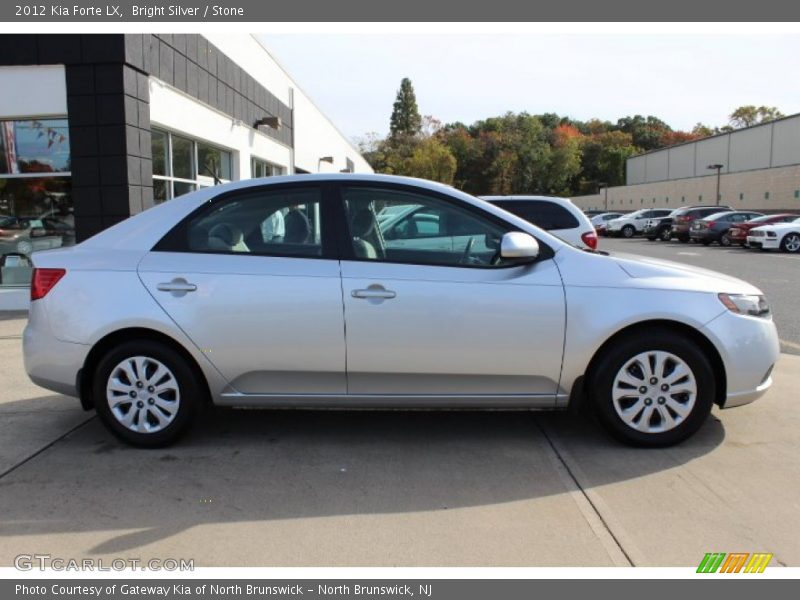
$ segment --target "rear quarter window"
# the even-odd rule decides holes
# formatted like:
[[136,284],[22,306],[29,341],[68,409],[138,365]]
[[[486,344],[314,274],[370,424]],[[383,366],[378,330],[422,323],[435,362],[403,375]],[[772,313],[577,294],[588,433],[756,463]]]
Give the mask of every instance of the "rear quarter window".
[[556,230],[577,228],[580,222],[566,209],[557,204],[545,201],[498,201],[493,204],[545,230]]

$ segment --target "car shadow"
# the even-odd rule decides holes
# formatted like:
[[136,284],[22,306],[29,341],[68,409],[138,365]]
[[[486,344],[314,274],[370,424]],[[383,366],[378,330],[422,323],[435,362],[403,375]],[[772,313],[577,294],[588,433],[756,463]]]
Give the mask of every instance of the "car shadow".
[[595,469],[589,466],[592,484],[599,486],[675,467],[712,451],[724,441],[725,431],[718,419],[711,417],[698,434],[677,448],[654,450],[628,448],[614,441],[587,417],[569,414],[485,411],[316,411],[213,409],[203,416],[189,434],[173,447],[155,450],[135,449],[115,440],[95,418],[0,480],[0,537],[107,531],[112,535],[91,548],[90,554],[119,554],[164,540],[195,526],[211,523],[248,522],[314,517],[435,511],[521,501],[567,493],[556,455],[562,452],[588,453],[606,466]]

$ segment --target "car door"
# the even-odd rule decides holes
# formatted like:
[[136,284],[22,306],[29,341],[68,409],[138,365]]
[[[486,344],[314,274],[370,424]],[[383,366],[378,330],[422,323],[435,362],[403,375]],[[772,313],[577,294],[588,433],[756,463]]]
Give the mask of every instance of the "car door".
[[[500,236],[512,227],[474,207],[470,209],[449,197],[400,185],[342,185],[342,287],[345,307],[348,391],[353,396],[403,396],[409,404],[484,402],[489,398],[496,403],[552,406],[558,389],[564,341],[565,303],[562,282],[553,260],[544,259],[528,265],[509,265],[497,261]],[[435,211],[460,225],[453,231],[453,248],[449,251],[431,249],[423,244],[394,248],[386,244],[374,218],[374,206],[389,204],[415,205],[426,211]],[[364,243],[371,245],[366,257],[354,247]],[[471,232],[462,243],[463,232]]]
[[342,394],[346,392],[344,325],[339,266],[333,230],[326,225],[329,203],[323,201],[323,189],[310,185],[266,186],[236,192],[201,208],[169,233],[139,264],[139,276],[155,300],[229,381],[232,393],[270,395]]

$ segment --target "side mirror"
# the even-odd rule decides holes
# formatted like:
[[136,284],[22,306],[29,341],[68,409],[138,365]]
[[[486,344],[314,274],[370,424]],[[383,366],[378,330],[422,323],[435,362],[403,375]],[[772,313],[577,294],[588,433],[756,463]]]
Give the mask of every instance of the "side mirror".
[[500,257],[507,259],[516,259],[514,260],[524,259],[535,260],[539,255],[540,249],[537,240],[529,234],[521,232],[508,232],[502,236],[500,251]]
[[35,227],[31,229],[30,233],[30,237],[33,238],[44,237],[48,234],[47,233],[46,229],[42,227]]

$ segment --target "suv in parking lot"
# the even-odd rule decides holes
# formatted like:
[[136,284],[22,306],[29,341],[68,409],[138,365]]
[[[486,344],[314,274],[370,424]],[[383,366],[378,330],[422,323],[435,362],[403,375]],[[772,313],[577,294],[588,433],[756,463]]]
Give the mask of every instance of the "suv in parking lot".
[[671,236],[677,238],[680,242],[687,243],[690,239],[690,231],[692,223],[697,219],[701,219],[720,212],[733,210],[728,206],[694,206],[690,207],[683,207],[675,211],[672,216]]
[[618,218],[607,222],[607,232],[609,236],[621,236],[625,238],[630,238],[643,232],[645,225],[649,219],[668,216],[672,211],[672,209],[642,209]]
[[596,249],[598,240],[595,228],[589,217],[573,204],[571,199],[547,196],[483,196],[481,198],[521,218],[580,248]]

